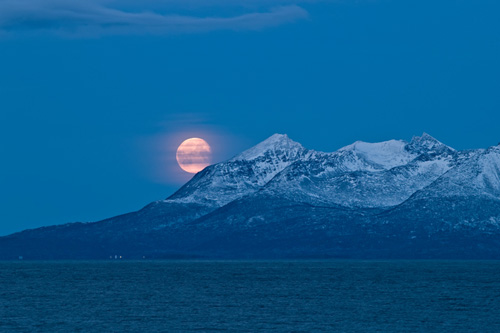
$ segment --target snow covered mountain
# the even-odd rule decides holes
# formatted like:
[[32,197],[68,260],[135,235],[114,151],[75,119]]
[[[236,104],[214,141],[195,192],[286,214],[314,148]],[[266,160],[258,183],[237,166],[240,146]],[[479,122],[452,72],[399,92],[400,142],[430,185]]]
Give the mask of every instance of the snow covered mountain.
[[344,257],[367,258],[500,258],[500,146],[468,151],[456,151],[425,133],[409,141],[391,140],[379,143],[356,142],[331,153],[308,150],[285,135],[277,134],[229,160],[205,168],[169,198],[151,203],[139,211],[92,223],[76,223],[30,230],[0,238],[0,259],[12,259],[21,256],[34,259],[75,259],[104,258],[118,254],[131,258],[151,257],[155,258],[190,257],[222,258]]
[[389,207],[402,202],[412,194],[428,185],[451,168],[460,154],[426,134],[421,137],[415,137],[410,143],[400,140],[394,140],[378,143],[357,142],[332,153],[326,153],[308,150],[290,139],[287,135],[275,134],[263,142],[233,158],[228,161],[207,167],[165,202],[198,203],[220,207],[232,201],[262,189],[271,193],[281,193],[290,198],[304,202],[327,204],[331,203],[352,207]]
[[462,197],[483,196],[500,199],[500,146],[495,146],[484,150],[476,150],[463,153],[459,162],[456,167],[450,170],[431,186],[418,194],[418,197],[447,197],[458,196]]
[[373,143],[357,142],[332,153],[316,153],[310,154],[311,158],[298,161],[282,172],[265,187],[270,192],[282,192],[289,198],[293,198],[313,204],[334,204],[350,207],[361,207],[368,208],[393,206],[401,203],[417,191],[424,188],[441,176],[456,164],[460,154],[426,134],[421,137],[416,137],[410,142],[392,140],[380,143]]
[[310,155],[309,151],[299,144],[289,139],[287,135],[275,134],[266,140],[231,159],[225,162],[209,166],[194,176],[195,177],[165,201],[170,202],[178,202],[189,203],[193,202],[217,206],[222,206],[236,199],[254,192],[266,185],[270,180],[294,162],[306,158]]

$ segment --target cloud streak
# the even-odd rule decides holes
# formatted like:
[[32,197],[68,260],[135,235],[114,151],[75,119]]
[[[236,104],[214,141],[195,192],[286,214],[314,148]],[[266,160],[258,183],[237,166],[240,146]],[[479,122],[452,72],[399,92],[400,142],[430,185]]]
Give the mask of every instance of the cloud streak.
[[159,12],[152,2],[148,2],[149,8],[133,11],[128,11],[112,6],[115,2],[111,1],[95,0],[80,1],[76,0],[0,0],[0,35],[46,33],[70,37],[97,37],[111,35],[162,35],[176,33],[188,33],[205,32],[219,30],[258,30],[293,22],[307,18],[308,12],[295,4],[279,2],[279,6],[257,11],[245,12],[230,16],[209,16],[191,15]]

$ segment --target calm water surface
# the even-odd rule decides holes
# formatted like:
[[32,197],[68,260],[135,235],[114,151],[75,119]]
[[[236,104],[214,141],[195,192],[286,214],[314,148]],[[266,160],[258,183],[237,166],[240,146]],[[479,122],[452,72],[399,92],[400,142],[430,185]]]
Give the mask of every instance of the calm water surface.
[[400,331],[423,332],[433,331],[442,332],[500,332],[500,262],[414,261],[296,261],[242,262],[145,261],[139,262],[111,261],[104,262],[0,262],[0,332],[87,332],[119,332],[210,331],[218,330],[237,331],[354,331],[375,332]]

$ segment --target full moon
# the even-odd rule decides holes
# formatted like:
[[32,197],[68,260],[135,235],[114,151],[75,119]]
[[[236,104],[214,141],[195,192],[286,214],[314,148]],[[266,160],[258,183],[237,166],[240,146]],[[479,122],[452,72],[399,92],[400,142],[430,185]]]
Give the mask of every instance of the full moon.
[[200,138],[189,138],[181,143],[177,150],[176,154],[176,158],[179,165],[183,170],[189,173],[196,173],[202,170],[210,164],[211,152],[211,148],[209,144],[204,140]]

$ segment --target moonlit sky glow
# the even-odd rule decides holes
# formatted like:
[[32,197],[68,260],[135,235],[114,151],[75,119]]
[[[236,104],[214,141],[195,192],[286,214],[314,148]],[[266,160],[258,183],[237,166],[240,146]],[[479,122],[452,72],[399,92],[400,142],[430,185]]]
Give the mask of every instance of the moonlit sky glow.
[[330,152],[358,140],[374,142],[392,139],[407,139],[426,132],[456,149],[483,148],[500,143],[500,19],[500,1],[352,0],[257,0],[253,1],[191,0],[154,1],[116,0],[3,0],[0,4],[0,235],[40,226],[79,221],[94,221],[139,209],[152,201],[165,199],[193,176],[179,168],[175,151],[185,138],[203,138],[212,146],[212,164],[227,159],[276,133],[285,133],[308,148]]

